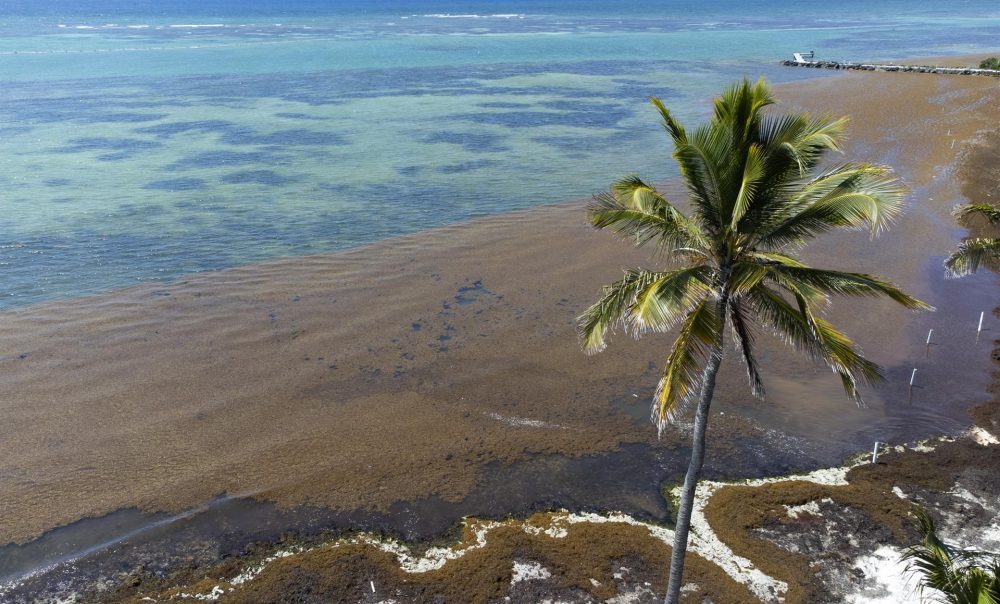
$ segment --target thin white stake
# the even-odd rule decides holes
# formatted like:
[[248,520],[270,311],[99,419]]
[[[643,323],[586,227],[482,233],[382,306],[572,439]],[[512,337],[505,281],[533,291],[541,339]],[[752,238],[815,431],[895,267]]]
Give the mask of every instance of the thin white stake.
[[870,463],[874,464],[877,462],[878,448],[879,443],[877,440],[874,445],[873,451],[872,454],[872,462]]
[[931,340],[934,329],[930,329],[927,336],[926,343],[928,346],[931,342]]
[[982,331],[983,322],[984,318],[984,310],[980,315],[978,327],[977,332],[978,333]]
[[370,580],[370,585],[372,593],[374,593],[376,592],[374,584],[374,582]]
[[953,149],[955,144],[955,141],[954,138],[951,142],[951,147],[949,148]]
[[911,388],[914,384],[915,378],[917,371],[915,367],[911,373],[911,377],[909,383],[909,384]]

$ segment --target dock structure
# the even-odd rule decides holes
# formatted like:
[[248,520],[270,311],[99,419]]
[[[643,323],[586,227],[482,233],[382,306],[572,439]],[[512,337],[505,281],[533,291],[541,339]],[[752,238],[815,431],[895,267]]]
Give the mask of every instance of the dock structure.
[[868,63],[828,60],[815,60],[814,52],[804,53],[795,52],[792,60],[786,60],[781,63],[786,66],[823,69],[868,71],[922,73],[960,75],[972,75],[992,77],[1000,77],[1000,70],[996,70],[965,67],[947,67],[927,65],[909,65]]

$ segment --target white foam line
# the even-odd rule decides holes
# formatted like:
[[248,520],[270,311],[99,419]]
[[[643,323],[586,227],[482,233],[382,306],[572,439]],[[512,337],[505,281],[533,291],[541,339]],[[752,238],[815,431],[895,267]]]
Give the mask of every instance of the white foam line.
[[[689,550],[717,566],[765,602],[779,601],[788,588],[787,584],[764,573],[749,559],[739,556],[720,540],[707,521],[704,511],[713,494],[721,488],[733,486],[757,487],[785,482],[802,481],[831,486],[844,486],[849,484],[846,477],[850,469],[867,463],[866,456],[860,456],[856,462],[839,467],[819,469],[805,474],[744,480],[739,482],[704,481],[699,483],[692,512]],[[388,540],[365,534],[346,540],[333,542],[329,547],[363,543],[396,556],[400,569],[409,573],[423,573],[441,569],[448,561],[460,558],[469,552],[486,546],[489,531],[509,523],[477,520],[466,517],[462,522],[467,529],[473,523],[474,543],[461,542],[452,546],[430,548],[417,557],[409,546],[396,540]],[[548,514],[548,527],[542,528],[520,520],[522,530],[529,534],[559,539],[568,536],[569,525],[583,523],[620,523],[644,527],[652,537],[672,547],[674,530],[640,520],[622,512],[598,513],[572,513],[565,510]],[[884,578],[893,597],[906,592],[908,583],[892,573],[897,573],[899,565],[899,550],[886,546],[856,560],[855,568],[876,569],[880,582]],[[314,550],[314,548],[279,551],[239,575],[228,583],[238,585],[253,580],[274,560]],[[929,452],[935,449],[929,442],[954,440],[944,436],[909,447],[893,447],[897,451]],[[192,596],[201,599],[214,600],[224,593],[217,585],[211,593]],[[813,506],[786,506],[790,515],[801,512],[813,512]],[[670,492],[675,498],[679,497],[682,486],[678,486]],[[903,492],[894,488],[893,494],[905,499]]]
[[252,580],[257,576],[272,562],[276,560],[305,552],[310,550],[303,548],[293,548],[286,550],[280,550],[264,559],[262,562],[247,569],[229,582],[232,585],[239,585]]
[[10,50],[0,52],[0,56],[27,55],[83,54],[104,53],[174,51],[198,49],[211,49],[235,47],[247,47],[252,46],[295,43],[299,40],[258,40],[246,42],[232,43],[219,43],[191,45],[145,47],[131,47],[87,49],[31,50]]
[[[486,546],[489,531],[503,525],[499,522],[487,521],[476,521],[476,526],[474,532],[476,542],[464,546],[460,543],[453,547],[434,547],[425,551],[423,556],[415,557],[409,546],[394,540],[381,540],[368,536],[362,536],[353,541],[364,543],[396,556],[400,567],[404,572],[413,573],[423,573],[440,569],[450,560],[461,558],[470,551],[480,549]],[[465,518],[462,522],[468,527],[469,518]]]
[[563,426],[533,419],[514,416],[505,416],[493,412],[484,414],[488,417],[514,427],[549,428],[563,428]]

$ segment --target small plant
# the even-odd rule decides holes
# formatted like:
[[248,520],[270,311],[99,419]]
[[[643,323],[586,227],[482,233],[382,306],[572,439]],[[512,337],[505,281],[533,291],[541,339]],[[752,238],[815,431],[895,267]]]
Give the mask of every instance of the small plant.
[[936,535],[933,521],[923,509],[917,511],[917,521],[924,541],[908,549],[902,559],[908,562],[907,570],[920,572],[921,590],[928,587],[937,591],[948,604],[1000,604],[1000,554],[961,549],[945,543]]
[[979,64],[979,68],[981,69],[1000,70],[1000,58],[996,57],[992,57],[985,59]]

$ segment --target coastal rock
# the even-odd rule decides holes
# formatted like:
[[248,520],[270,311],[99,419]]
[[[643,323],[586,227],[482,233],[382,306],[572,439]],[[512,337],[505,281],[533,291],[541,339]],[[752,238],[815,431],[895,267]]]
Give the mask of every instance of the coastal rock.
[[893,72],[920,73],[952,75],[972,75],[992,77],[1000,77],[1000,70],[994,70],[974,68],[951,67],[920,65],[873,64],[824,60],[784,60],[780,64],[791,67],[803,67],[821,69]]

